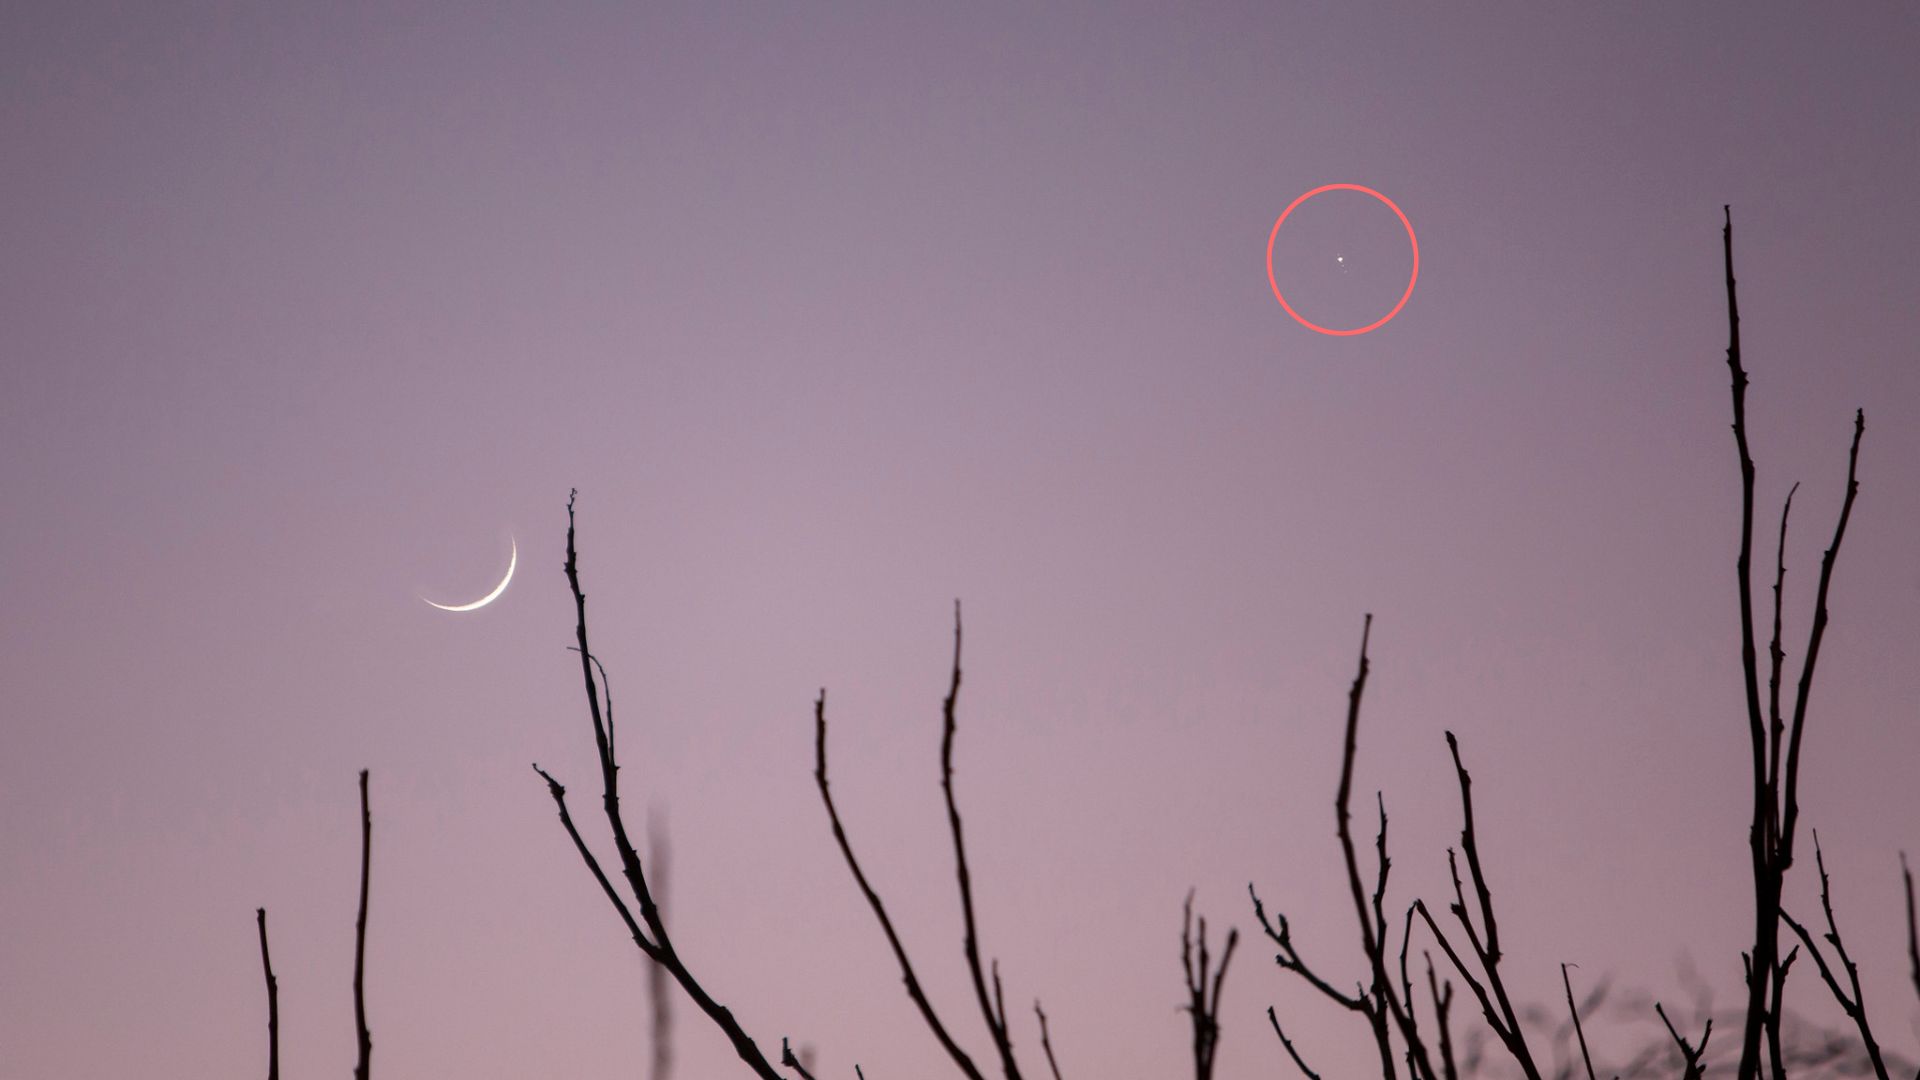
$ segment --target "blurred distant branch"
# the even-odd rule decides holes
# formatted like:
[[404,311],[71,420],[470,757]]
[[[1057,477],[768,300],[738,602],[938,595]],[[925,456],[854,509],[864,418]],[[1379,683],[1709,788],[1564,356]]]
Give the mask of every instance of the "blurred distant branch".
[[[647,965],[647,989],[651,1015],[651,1061],[649,1080],[670,1080],[673,1060],[671,1017],[671,996],[667,980],[668,972],[664,965],[654,962]],[[653,870],[655,889],[662,901],[667,897],[669,844],[664,827],[649,821],[649,856]],[[608,695],[609,727],[609,742],[612,742],[611,715],[611,691]]]
[[1902,852],[1901,859],[1907,915],[1909,959],[1911,967],[1911,976],[1917,996],[1920,995],[1920,919],[1916,918],[1915,892],[1912,873],[1907,864],[1906,855]]

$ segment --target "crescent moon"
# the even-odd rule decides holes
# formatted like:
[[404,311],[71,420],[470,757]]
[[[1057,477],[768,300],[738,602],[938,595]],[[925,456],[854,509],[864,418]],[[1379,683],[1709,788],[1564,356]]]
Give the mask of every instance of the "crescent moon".
[[513,576],[517,562],[517,544],[510,538],[511,551],[509,565],[503,578],[496,587],[480,599],[467,604],[451,606],[440,604],[422,597],[423,601],[435,608],[450,612],[467,612],[482,608],[494,601],[506,590]]

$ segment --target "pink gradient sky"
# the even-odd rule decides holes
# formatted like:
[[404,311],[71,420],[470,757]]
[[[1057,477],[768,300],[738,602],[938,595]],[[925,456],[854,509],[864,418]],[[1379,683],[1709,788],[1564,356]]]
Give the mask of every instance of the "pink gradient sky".
[[[1791,663],[1840,495],[1852,409],[1868,409],[1860,501],[1841,562],[1804,773],[1805,823],[1820,830],[1884,1043],[1920,1052],[1920,1005],[1902,982],[1897,851],[1920,851],[1919,303],[1915,303],[1920,17],[1911,5],[1119,7],[437,6],[15,3],[0,11],[0,724],[0,1078],[239,1077],[264,1070],[265,1013],[252,910],[270,908],[289,1078],[349,1070],[358,768],[371,767],[376,828],[368,979],[376,1077],[636,1077],[646,1061],[643,965],[567,843],[529,761],[552,768],[592,805],[591,755],[561,564],[566,491],[577,485],[593,628],[621,704],[631,812],[666,811],[675,845],[670,917],[683,951],[764,1044],[812,1043],[823,1075],[893,1080],[942,1072],[833,843],[811,784],[811,699],[829,687],[839,806],[952,1026],[984,1054],[965,986],[936,765],[954,597],[969,616],[959,764],[983,932],[1020,1007],[1044,997],[1070,1078],[1175,1076],[1188,1067],[1176,934],[1187,887],[1213,922],[1252,931],[1249,879],[1328,970],[1360,973],[1329,811],[1362,612],[1377,615],[1358,784],[1394,811],[1395,902],[1441,894],[1459,815],[1442,730],[1462,735],[1517,991],[1552,1002],[1561,960],[1672,1000],[1685,953],[1731,1004],[1748,915],[1744,742],[1733,584],[1738,494],[1725,365],[1719,207],[1733,203],[1764,521],[1801,479],[1789,552]],[[1370,184],[1397,200],[1421,234],[1421,284],[1397,320],[1359,339],[1310,334],[1273,302],[1261,261],[1268,227],[1295,195],[1330,181]],[[1404,238],[1384,208],[1326,198],[1282,244],[1306,306],[1353,326],[1404,286]],[[1365,1068],[1367,1034],[1278,972],[1256,934],[1227,980],[1221,1080],[1286,1073],[1261,1011],[1275,1003],[1329,1076]],[[720,1038],[681,1005],[679,1078],[743,1075]],[[492,608],[454,617],[419,602],[484,593],[512,536],[521,575]],[[1837,1014],[1803,971],[1792,1001],[1816,1019]],[[1366,266],[1335,277],[1325,246],[1361,252]],[[1811,907],[1810,864],[1788,898]]]

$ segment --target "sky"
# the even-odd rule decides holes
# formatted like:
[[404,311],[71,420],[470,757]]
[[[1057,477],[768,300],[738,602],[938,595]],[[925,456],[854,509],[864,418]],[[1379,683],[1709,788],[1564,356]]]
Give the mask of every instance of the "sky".
[[[1898,852],[1920,853],[1920,568],[1920,303],[1915,303],[1920,16],[1910,4],[1283,5],[15,4],[0,16],[0,912],[0,1078],[203,1077],[264,1071],[267,1021],[253,910],[269,909],[285,1076],[345,1075],[355,1056],[350,988],[359,845],[357,770],[369,768],[374,823],[366,985],[377,1077],[636,1077],[649,1053],[645,966],[565,837],[531,762],[555,772],[593,823],[594,761],[562,562],[571,489],[593,636],[618,702],[629,820],[671,837],[667,919],[688,962],[765,1048],[811,1046],[820,1076],[930,1077],[945,1068],[836,849],[812,783],[812,702],[827,689],[835,799],[938,1007],[976,1057],[992,1056],[969,994],[938,774],[955,599],[967,631],[955,762],[985,951],[999,959],[1027,1068],[1042,1069],[1027,1002],[1043,999],[1066,1076],[1163,1077],[1190,1069],[1178,940],[1182,897],[1242,939],[1224,990],[1221,1080],[1288,1074],[1266,1006],[1327,1076],[1365,1075],[1366,1030],[1275,967],[1246,895],[1288,914],[1310,960],[1347,982],[1364,972],[1333,831],[1343,718],[1365,613],[1375,616],[1355,789],[1393,814],[1390,908],[1443,899],[1460,810],[1443,732],[1462,739],[1515,994],[1555,1006],[1560,968],[1667,1001],[1734,1004],[1751,909],[1735,572],[1740,499],[1728,386],[1720,208],[1732,204],[1764,565],[1787,488],[1800,481],[1786,554],[1788,672],[1797,672],[1820,558],[1839,510],[1854,408],[1866,408],[1859,499],[1838,565],[1802,768],[1803,825],[1817,828],[1881,1042],[1920,1056],[1920,1003],[1905,980]],[[1275,301],[1264,250],[1279,212],[1322,184],[1366,185],[1402,209],[1419,240],[1419,280],[1396,318],[1363,336],[1314,334]],[[1340,190],[1304,202],[1276,236],[1273,276],[1300,314],[1349,329],[1378,319],[1405,289],[1413,248],[1384,202]],[[718,1034],[679,1004],[678,1078],[746,1075]],[[1821,1024],[1840,1016],[1807,969],[1789,983],[1789,1005]],[[1595,1051],[1620,1060],[1658,1029],[1645,1008]],[[1788,909],[1814,916],[1818,885],[1806,860],[1789,879]],[[445,613],[495,586],[517,544],[516,576],[489,607]]]

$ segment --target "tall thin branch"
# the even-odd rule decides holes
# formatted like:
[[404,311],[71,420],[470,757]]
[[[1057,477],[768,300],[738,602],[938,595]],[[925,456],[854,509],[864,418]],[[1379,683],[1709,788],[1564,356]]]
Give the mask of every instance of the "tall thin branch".
[[[1378,798],[1380,828],[1375,845],[1378,855],[1374,886],[1370,895],[1363,882],[1352,832],[1350,807],[1361,705],[1370,667],[1368,655],[1371,614],[1365,616],[1357,673],[1349,691],[1340,780],[1335,799],[1337,834],[1342,850],[1351,901],[1360,926],[1363,952],[1368,962],[1371,979],[1352,996],[1339,991],[1304,962],[1293,941],[1284,914],[1271,923],[1251,883],[1249,889],[1257,919],[1266,935],[1280,948],[1275,961],[1282,969],[1297,973],[1324,996],[1347,1009],[1361,1013],[1367,1021],[1379,1055],[1384,1080],[1395,1080],[1397,1069],[1392,1037],[1396,1030],[1402,1038],[1412,1080],[1431,1080],[1435,1076],[1425,1041],[1420,1034],[1410,1002],[1404,1002],[1389,976],[1385,952],[1388,930],[1384,913],[1384,899],[1390,864],[1386,849],[1387,821],[1383,798]],[[1405,939],[1403,935],[1402,968],[1404,982]]]
[[942,788],[954,847],[957,880],[964,923],[963,949],[976,998],[1000,1058],[1006,1080],[1021,1080],[1021,1072],[1013,1054],[1003,1008],[997,1010],[989,994],[981,962],[970,874],[964,842],[962,821],[954,794],[952,755],[956,732],[956,705],[961,682],[961,659],[962,631],[960,602],[955,601],[954,651],[949,691],[943,702],[943,733],[941,753]]
[[576,492],[569,497],[565,572],[574,601],[576,615],[575,650],[579,655],[601,776],[603,809],[615,846],[623,876],[639,907],[639,921],[635,920],[575,827],[565,803],[565,786],[535,766],[548,784],[564,826],[587,866],[621,916],[642,953],[664,966],[697,1007],[726,1035],[736,1054],[760,1080],[784,1080],[779,1072],[729,1010],[714,999],[683,963],[665,926],[655,898],[620,811],[617,762],[614,756],[610,709],[603,713],[601,683],[596,677],[597,660],[588,640],[586,597],[580,583],[576,543],[574,505]]
[[982,1074],[969,1056],[952,1037],[928,998],[882,900],[867,878],[854,853],[832,797],[828,779],[827,756],[827,723],[825,709],[826,692],[822,689],[815,706],[816,783],[829,817],[833,835],[857,884],[879,923],[901,970],[907,993],[941,1046],[968,1080],[983,1080]]
[[269,1059],[268,1080],[278,1080],[279,1074],[278,1051],[278,1020],[277,981],[272,968],[268,945],[266,910],[263,906],[256,911],[261,955],[265,978],[268,1007]]
[[1797,783],[1799,762],[1807,708],[1815,670],[1829,618],[1828,601],[1833,571],[1858,492],[1857,469],[1860,445],[1864,432],[1864,412],[1857,409],[1849,455],[1846,489],[1832,541],[1823,555],[1812,623],[1798,685],[1790,729],[1784,784],[1784,811],[1780,837],[1782,870],[1791,865],[1795,828],[1798,815]]
[[369,770],[362,769],[359,774],[359,785],[362,825],[362,846],[353,985],[353,992],[357,1035],[358,1057],[354,1075],[357,1080],[368,1080],[370,1073],[371,1039],[367,1025],[364,992],[364,962],[370,862],[371,820],[368,797]]
[[1561,967],[1569,1012],[1580,1050],[1588,1080],[1596,1080],[1589,1050],[1581,1022],[1580,1011],[1572,992],[1568,971],[1569,965],[1562,962]]

